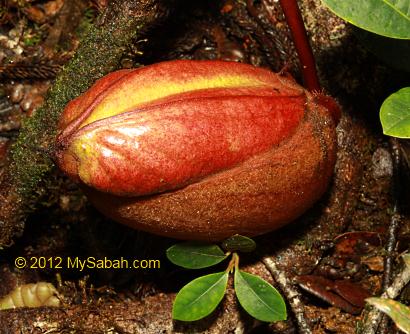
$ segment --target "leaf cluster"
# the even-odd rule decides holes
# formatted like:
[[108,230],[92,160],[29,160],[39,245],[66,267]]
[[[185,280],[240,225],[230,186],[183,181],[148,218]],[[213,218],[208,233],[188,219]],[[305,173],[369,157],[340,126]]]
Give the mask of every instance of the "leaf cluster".
[[231,256],[231,260],[225,271],[209,274],[195,279],[183,287],[176,297],[173,308],[173,319],[184,321],[195,321],[205,317],[214,311],[222,300],[225,294],[230,273],[234,273],[234,288],[240,304],[249,314],[260,321],[273,322],[286,319],[286,305],[280,293],[271,285],[259,277],[245,272],[239,269],[239,256],[237,251],[246,252],[254,250],[256,246],[253,240],[242,236],[236,235],[223,242],[222,246],[226,253],[217,245],[190,241],[174,245],[167,250],[167,257],[173,263],[186,269],[200,269],[216,265]]

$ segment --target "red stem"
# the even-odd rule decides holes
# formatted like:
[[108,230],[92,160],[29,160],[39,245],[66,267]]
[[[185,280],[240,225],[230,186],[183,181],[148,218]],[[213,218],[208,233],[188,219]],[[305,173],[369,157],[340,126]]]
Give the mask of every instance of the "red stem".
[[317,74],[315,62],[312,51],[310,46],[302,17],[296,0],[279,0],[285,16],[286,20],[291,31],[298,56],[301,63],[304,82],[307,89],[311,91],[320,91],[321,89]]

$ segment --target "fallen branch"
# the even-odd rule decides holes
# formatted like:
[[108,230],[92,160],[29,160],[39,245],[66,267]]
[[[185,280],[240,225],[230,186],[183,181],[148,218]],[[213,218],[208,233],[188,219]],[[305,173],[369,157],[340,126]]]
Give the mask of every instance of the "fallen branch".
[[294,286],[285,275],[284,272],[280,271],[277,267],[275,261],[270,257],[265,257],[261,260],[272,275],[278,285],[285,296],[294,314],[297,324],[298,329],[300,334],[311,334],[312,331],[305,317],[303,305],[300,294],[294,287]]

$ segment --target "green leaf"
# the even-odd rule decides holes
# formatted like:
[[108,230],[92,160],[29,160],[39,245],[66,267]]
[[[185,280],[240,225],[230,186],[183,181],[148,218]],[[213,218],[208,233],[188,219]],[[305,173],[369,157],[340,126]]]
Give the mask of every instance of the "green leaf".
[[228,272],[221,272],[200,277],[192,281],[183,287],[178,294],[174,302],[172,314],[173,315],[173,319],[185,321],[194,321],[205,317],[215,310],[215,309],[224,297],[225,292],[228,280]]
[[381,298],[371,297],[373,298],[367,298],[366,301],[391,317],[399,329],[408,334],[410,334],[410,308],[402,304],[391,299]]
[[237,234],[223,241],[222,246],[223,249],[233,252],[234,251],[248,252],[252,252],[256,247],[256,243],[251,239],[247,237]]
[[361,28],[383,36],[401,39],[410,39],[410,0],[322,0],[327,7],[337,15],[347,21]]
[[285,303],[282,297],[274,287],[259,277],[239,270],[235,270],[235,274],[234,283],[236,294],[241,305],[250,315],[257,319],[262,321],[273,322],[283,320],[285,320],[287,316]]
[[383,129],[384,134],[400,138],[410,138],[410,87],[406,87],[391,95],[384,101],[381,107],[380,112],[380,117]]
[[220,247],[216,245],[190,241],[189,242],[185,242],[174,245],[167,249],[166,254],[169,260],[173,263],[179,266],[189,269],[197,269],[209,267],[217,264],[226,259],[227,255],[226,256]]

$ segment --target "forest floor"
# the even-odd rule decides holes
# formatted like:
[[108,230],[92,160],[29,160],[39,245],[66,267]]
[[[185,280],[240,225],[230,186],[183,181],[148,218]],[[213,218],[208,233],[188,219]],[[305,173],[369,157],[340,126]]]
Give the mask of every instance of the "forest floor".
[[[272,258],[280,271],[300,290],[306,318],[315,333],[355,333],[364,321],[364,297],[380,294],[385,279],[384,255],[393,209],[393,166],[388,138],[383,136],[378,117],[379,106],[388,95],[409,83],[408,76],[386,66],[360,44],[353,28],[332,14],[317,0],[300,1],[324,89],[339,101],[344,113],[338,128],[338,159],[333,180],[329,190],[319,203],[297,221],[278,231],[255,238],[258,252],[241,256],[241,269],[260,276],[273,284],[278,285],[261,259]],[[210,271],[185,271],[174,266],[165,258],[165,250],[176,241],[132,230],[109,220],[93,209],[76,185],[56,170],[49,177],[54,187],[42,195],[38,206],[26,223],[24,232],[11,247],[0,251],[0,296],[4,296],[18,285],[41,281],[51,282],[56,286],[62,301],[62,308],[19,309],[0,311],[0,333],[62,333],[180,333],[184,332],[217,333],[298,333],[291,310],[287,321],[271,324],[255,321],[242,310],[236,301],[231,284],[227,296],[215,313],[203,320],[189,324],[171,321],[171,306],[176,292],[189,281]],[[246,1],[225,0],[211,4],[207,1],[175,1],[169,6],[167,18],[129,46],[118,67],[127,68],[173,59],[219,59],[243,62],[289,73],[301,81],[297,59],[286,23],[276,0]],[[0,10],[0,170],[5,163],[9,148],[17,137],[22,123],[36,112],[60,68],[71,58],[87,30],[106,5],[106,1],[56,0],[8,0]],[[27,258],[96,258],[159,259],[160,268],[133,271],[60,268],[16,268],[13,261],[20,256]],[[407,249],[410,239],[410,220],[404,209],[393,260],[394,268],[400,267],[400,254]],[[394,324],[388,323],[386,333],[395,333]],[[395,268],[390,275],[390,281],[396,272]]]

